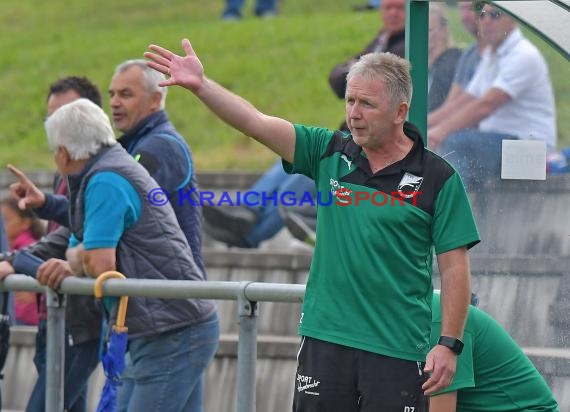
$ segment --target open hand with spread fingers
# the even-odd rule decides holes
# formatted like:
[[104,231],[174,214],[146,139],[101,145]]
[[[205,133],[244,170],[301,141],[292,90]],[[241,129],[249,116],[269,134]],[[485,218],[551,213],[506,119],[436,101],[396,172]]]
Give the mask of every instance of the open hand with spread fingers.
[[204,70],[202,64],[193,49],[188,39],[182,39],[182,46],[186,55],[180,56],[160,46],[152,44],[148,47],[153,52],[145,52],[144,57],[148,59],[148,66],[170,77],[158,85],[163,87],[166,86],[178,85],[188,89],[196,94],[204,82]]

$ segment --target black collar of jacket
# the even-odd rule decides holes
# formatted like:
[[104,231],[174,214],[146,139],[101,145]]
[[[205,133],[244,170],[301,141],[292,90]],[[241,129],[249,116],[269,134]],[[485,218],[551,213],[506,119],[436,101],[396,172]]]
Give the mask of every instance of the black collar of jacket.
[[[411,123],[406,121],[403,126],[404,134],[414,142],[412,148],[408,154],[400,161],[388,166],[376,174],[387,174],[398,173],[403,170],[415,174],[420,174],[423,169],[422,165],[425,149],[422,137],[418,128]],[[351,160],[361,169],[372,175],[368,160],[365,156],[361,155],[362,147],[355,143],[351,135],[349,136],[340,152],[345,155]]]
[[388,48],[393,44],[404,40],[405,36],[405,30],[402,30],[402,31],[394,33],[393,34],[389,36],[387,44]]
[[163,109],[154,113],[141,120],[138,124],[121,136],[118,141],[129,153],[131,152],[130,148],[134,146],[140,138],[146,135],[160,124],[168,122],[168,118],[166,113]]

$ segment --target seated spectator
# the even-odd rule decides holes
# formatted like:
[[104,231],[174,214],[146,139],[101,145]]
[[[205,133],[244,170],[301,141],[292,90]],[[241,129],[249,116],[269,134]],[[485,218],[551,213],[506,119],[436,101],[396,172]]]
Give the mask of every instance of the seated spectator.
[[[464,347],[457,359],[456,373],[450,385],[446,388],[430,398],[430,410],[441,412],[467,411],[474,412],[501,411],[531,411],[558,412],[558,407],[550,389],[539,372],[517,344],[498,322],[481,310],[473,306],[469,306],[463,338]],[[432,307],[432,325],[430,342],[432,347],[437,345],[441,332],[441,309],[440,296],[437,292],[433,294]]]
[[461,103],[456,100],[466,90],[468,85],[471,80],[480,61],[480,56],[485,46],[479,31],[479,21],[478,14],[473,8],[471,2],[460,2],[458,5],[459,15],[462,23],[466,31],[470,33],[476,40],[463,51],[457,63],[451,87],[443,104],[437,108],[430,110],[428,117],[428,127],[436,124],[443,120],[449,113],[457,109]]
[[525,38],[512,18],[489,5],[485,5],[480,16],[480,31],[487,45],[473,78],[453,109],[439,122],[428,127],[428,141],[431,147],[435,148],[458,169],[467,187],[478,187],[483,181],[500,176],[502,141],[509,139],[531,139],[544,141],[551,152],[556,146],[556,117],[553,92],[546,62],[536,47]]
[[[11,198],[4,198],[1,203],[1,209],[10,250],[19,250],[34,243],[42,237],[45,232],[45,229],[42,223],[32,211],[28,210],[21,210],[18,206],[17,201]],[[38,311],[35,292],[18,291],[14,292],[15,302],[15,324],[20,325],[27,325],[38,326]]]
[[[342,99],[345,99],[346,83],[346,77],[350,68],[362,55],[374,52],[389,52],[401,57],[405,57],[405,40],[406,0],[383,0],[380,9],[382,24],[381,30],[377,33],[369,44],[358,54],[348,61],[336,65],[332,70],[329,76],[329,83],[336,96]],[[344,121],[340,126],[340,130],[349,130]]]
[[256,194],[248,197],[248,201],[252,206],[240,205],[230,205],[212,206],[204,205],[205,232],[214,239],[235,247],[250,248],[257,248],[261,242],[271,238],[283,228],[284,222],[279,210],[283,199],[288,202],[298,204],[306,193],[314,194],[315,188],[314,181],[303,175],[297,174],[289,175],[283,169],[281,159],[278,159],[274,164],[248,191]]
[[452,39],[449,32],[445,6],[438,3],[431,3],[429,7],[429,26],[428,49],[428,112],[435,110],[443,103],[449,93],[458,60],[461,54],[461,50],[452,46]]

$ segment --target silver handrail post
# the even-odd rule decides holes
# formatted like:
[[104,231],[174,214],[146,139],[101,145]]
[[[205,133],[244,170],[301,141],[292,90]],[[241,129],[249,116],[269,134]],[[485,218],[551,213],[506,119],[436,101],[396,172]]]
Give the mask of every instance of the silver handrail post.
[[60,412],[64,410],[64,370],[65,348],[65,317],[66,295],[56,293],[53,289],[46,288],[47,324],[47,338],[46,351],[47,355],[46,366],[46,402],[45,407],[46,412]]
[[246,297],[246,288],[251,282],[242,282],[238,297],[239,333],[237,367],[237,412],[255,412],[256,380],[257,340],[257,302],[249,301]]

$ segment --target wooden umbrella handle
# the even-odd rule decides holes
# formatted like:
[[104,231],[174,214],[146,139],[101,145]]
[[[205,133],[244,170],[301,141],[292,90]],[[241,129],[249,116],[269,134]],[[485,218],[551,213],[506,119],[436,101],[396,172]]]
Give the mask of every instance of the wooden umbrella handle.
[[[94,294],[97,299],[101,299],[103,296],[103,284],[107,279],[114,278],[127,279],[124,275],[119,272],[115,271],[107,271],[100,274],[97,278],[95,282],[94,289]],[[126,332],[127,328],[124,326],[125,322],[127,308],[128,302],[128,296],[121,296],[120,298],[118,311],[116,324],[113,327],[114,330],[118,332]]]

